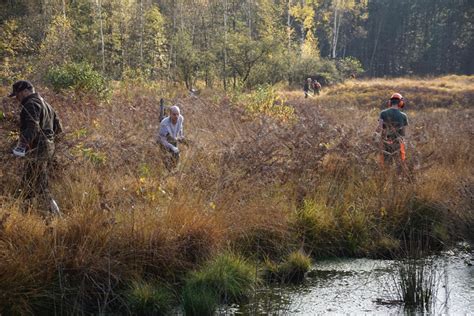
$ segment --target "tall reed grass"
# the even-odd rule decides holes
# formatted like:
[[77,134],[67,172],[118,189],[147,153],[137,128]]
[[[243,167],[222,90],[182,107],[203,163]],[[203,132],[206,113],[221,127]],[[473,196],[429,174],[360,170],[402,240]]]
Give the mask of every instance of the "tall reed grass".
[[420,235],[420,231],[411,230],[408,235],[409,239],[403,240],[406,245],[403,256],[399,256],[398,274],[393,277],[395,293],[399,301],[404,303],[405,310],[410,313],[429,313],[433,312],[439,288],[441,284],[442,276],[439,268],[436,264],[433,256],[430,256],[431,248],[431,240],[427,239]]
[[[78,98],[71,94],[55,94],[45,88],[39,90],[64,120],[65,134],[58,142],[51,189],[65,216],[45,222],[34,207],[27,213],[19,212],[21,201],[16,198],[22,170],[21,161],[12,157],[11,150],[16,141],[18,105],[8,99],[2,99],[0,126],[0,176],[0,313],[93,313],[119,310],[127,305],[120,297],[132,280],[159,280],[172,284],[181,284],[190,272],[229,248],[254,259],[271,258],[278,261],[293,250],[301,248],[314,256],[393,256],[402,252],[407,232],[418,227],[423,238],[432,240],[433,247],[444,247],[455,240],[472,238],[473,209],[472,202],[474,177],[472,151],[473,146],[472,107],[472,78],[452,76],[427,80],[408,79],[352,81],[340,86],[324,89],[320,98],[304,99],[301,92],[281,92],[276,106],[289,106],[294,120],[282,120],[268,112],[258,115],[246,112],[245,105],[217,91],[203,91],[200,96],[188,96],[174,87],[173,93],[159,86],[118,84],[109,102],[101,103],[89,96]],[[408,162],[412,177],[409,181],[399,180],[394,171],[381,171],[377,163],[377,146],[371,139],[380,107],[393,91],[400,91],[408,100],[407,111],[410,121],[408,139]],[[185,121],[185,131],[191,145],[182,148],[183,155],[176,171],[167,172],[156,139],[159,113],[158,102],[163,95],[168,102],[181,105]],[[10,87],[2,87],[0,92],[7,92]]]

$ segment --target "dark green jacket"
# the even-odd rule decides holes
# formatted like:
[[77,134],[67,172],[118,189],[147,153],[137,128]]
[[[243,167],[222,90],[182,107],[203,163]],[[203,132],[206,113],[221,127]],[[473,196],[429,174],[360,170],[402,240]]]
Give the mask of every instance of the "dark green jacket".
[[39,153],[41,153],[54,151],[54,136],[62,132],[62,127],[59,119],[56,113],[48,103],[44,101],[42,97],[37,93],[33,93],[21,101],[22,107],[20,115],[20,133],[21,141],[28,145],[29,150],[35,150]]
[[405,135],[404,131],[404,127],[408,125],[408,120],[407,115],[398,109],[390,108],[385,110],[380,113],[380,117],[383,121],[384,136],[389,139],[397,139],[400,137],[404,137]]

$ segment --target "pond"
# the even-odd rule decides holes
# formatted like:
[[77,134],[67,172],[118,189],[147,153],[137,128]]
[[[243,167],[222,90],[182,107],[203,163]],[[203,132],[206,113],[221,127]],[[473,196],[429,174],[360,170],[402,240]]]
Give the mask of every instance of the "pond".
[[[217,314],[238,315],[304,315],[327,314],[397,314],[404,313],[404,306],[398,302],[396,286],[397,282],[399,262],[391,260],[351,259],[317,261],[303,285],[270,286],[258,289],[246,304],[222,308]],[[466,314],[474,312],[474,258],[472,253],[457,250],[445,252],[433,258],[433,269],[436,280],[436,296],[430,314]]]

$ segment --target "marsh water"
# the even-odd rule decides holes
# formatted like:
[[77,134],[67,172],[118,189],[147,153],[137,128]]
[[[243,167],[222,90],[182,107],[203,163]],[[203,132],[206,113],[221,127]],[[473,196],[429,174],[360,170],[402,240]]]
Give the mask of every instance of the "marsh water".
[[[270,286],[257,290],[248,302],[241,305],[222,308],[218,314],[239,315],[304,315],[327,314],[402,314],[406,312],[403,305],[398,300],[396,288],[399,262],[391,260],[349,259],[317,261],[303,284],[291,286]],[[474,314],[474,259],[473,252],[456,250],[445,252],[433,258],[432,265],[436,282],[436,296],[433,305],[428,314]],[[423,314],[419,310],[417,314]]]

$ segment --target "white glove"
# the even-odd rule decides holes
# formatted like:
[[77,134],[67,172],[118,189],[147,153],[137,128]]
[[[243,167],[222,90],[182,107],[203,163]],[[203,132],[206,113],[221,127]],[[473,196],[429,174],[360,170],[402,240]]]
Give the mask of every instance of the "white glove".
[[13,150],[13,154],[18,157],[24,157],[26,154],[26,147],[22,144],[19,143]]
[[172,149],[173,153],[178,154],[179,154],[179,149],[176,147],[172,147]]
[[380,142],[382,138],[382,137],[381,133],[377,132],[375,132],[372,137],[373,142]]

